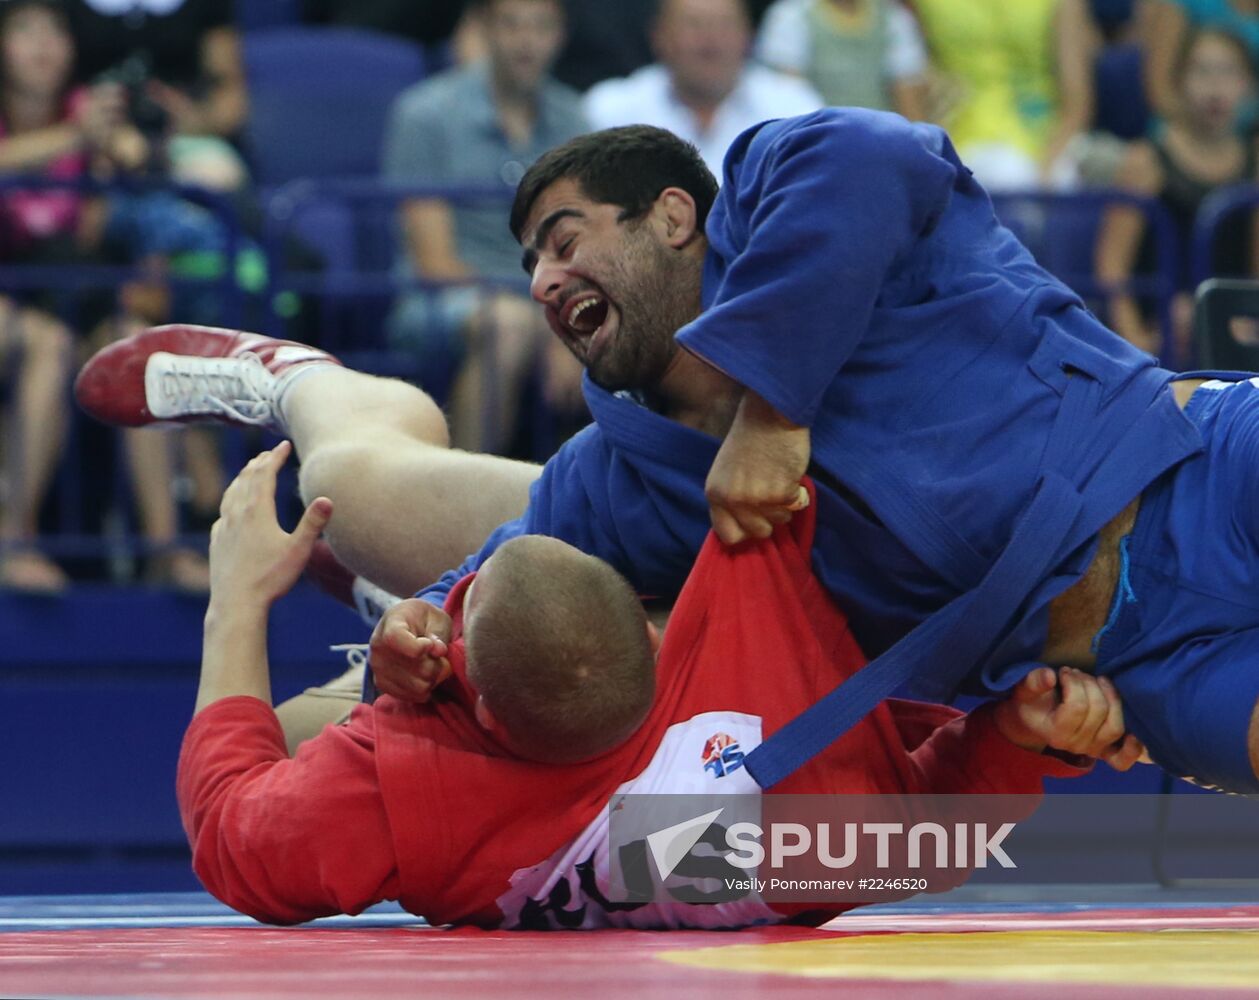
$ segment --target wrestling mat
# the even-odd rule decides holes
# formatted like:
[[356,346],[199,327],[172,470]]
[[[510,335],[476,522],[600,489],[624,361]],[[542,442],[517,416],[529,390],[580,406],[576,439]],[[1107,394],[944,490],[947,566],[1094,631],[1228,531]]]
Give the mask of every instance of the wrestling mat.
[[1091,902],[1047,904],[948,896],[858,910],[819,929],[774,928],[731,932],[634,932],[511,933],[433,929],[391,907],[288,929],[265,928],[199,894],[0,899],[0,998],[194,998],[280,1000],[312,997],[361,998],[480,997],[513,998],[598,996],[600,1000],[665,995],[730,999],[758,996],[876,998],[1057,998],[1155,999],[1259,996],[1259,892],[1204,897],[1128,887],[1091,890]]

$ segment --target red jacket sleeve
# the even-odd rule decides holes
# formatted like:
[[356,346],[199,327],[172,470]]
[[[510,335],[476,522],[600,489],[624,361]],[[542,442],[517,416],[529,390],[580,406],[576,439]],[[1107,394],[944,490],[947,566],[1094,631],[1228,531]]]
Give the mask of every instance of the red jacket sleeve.
[[993,703],[984,704],[966,715],[938,705],[889,698],[887,704],[897,729],[909,754],[912,791],[925,794],[974,794],[1038,795],[1042,790],[1042,779],[1048,777],[1074,777],[1088,772],[1091,764],[1078,757],[1073,764],[1057,756],[1029,751],[1016,746],[1002,736],[993,719]]
[[177,792],[183,823],[192,849],[194,870],[209,892],[229,906],[265,922],[289,924],[338,913],[356,913],[377,902],[397,897],[397,873],[389,826],[378,786],[370,711],[362,708],[350,726],[330,727],[300,748],[296,757],[289,760],[279,722],[270,706],[251,697],[232,697],[216,702],[194,717],[185,736],[178,767]]

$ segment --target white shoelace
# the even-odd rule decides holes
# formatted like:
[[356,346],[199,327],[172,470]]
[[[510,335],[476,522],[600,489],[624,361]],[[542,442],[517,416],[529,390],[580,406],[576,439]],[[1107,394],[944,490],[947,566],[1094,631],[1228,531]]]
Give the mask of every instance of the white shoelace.
[[346,655],[347,668],[365,667],[369,666],[369,644],[356,644],[350,643],[333,645],[328,648],[332,652],[342,652]]
[[254,353],[244,353],[234,358],[214,358],[190,357],[159,352],[150,357],[145,370],[146,401],[153,416],[160,419],[196,416],[218,417],[242,424],[275,428],[278,424],[274,405],[276,379]]

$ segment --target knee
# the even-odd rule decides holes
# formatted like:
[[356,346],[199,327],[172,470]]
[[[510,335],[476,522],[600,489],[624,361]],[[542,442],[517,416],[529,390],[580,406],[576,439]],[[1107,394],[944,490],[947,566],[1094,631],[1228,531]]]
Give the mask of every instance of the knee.
[[430,395],[416,387],[403,382],[394,383],[403,387],[411,398],[404,402],[400,400],[399,412],[405,414],[405,425],[402,429],[411,436],[427,444],[441,448],[450,448],[450,435],[449,428],[445,415]]
[[320,496],[327,496],[339,506],[343,501],[343,484],[352,481],[359,472],[364,450],[345,443],[320,448],[303,457],[298,472],[299,491],[304,502],[308,503]]
[[347,428],[346,440],[337,435],[331,442],[339,450],[349,442],[352,450],[373,449],[383,438],[401,435],[405,443],[418,443],[443,448],[450,447],[449,430],[445,415],[429,394],[412,384],[398,379],[375,379],[372,388],[371,402],[357,415],[371,421],[372,434],[363,434],[361,424]]
[[22,349],[27,362],[56,367],[68,370],[71,364],[74,350],[74,339],[68,327],[52,316],[37,312],[27,311],[22,314]]

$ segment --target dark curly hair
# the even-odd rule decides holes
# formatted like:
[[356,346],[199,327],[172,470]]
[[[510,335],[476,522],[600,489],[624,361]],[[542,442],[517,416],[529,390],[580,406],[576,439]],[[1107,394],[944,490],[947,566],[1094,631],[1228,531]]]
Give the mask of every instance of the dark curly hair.
[[597,202],[621,207],[620,221],[643,218],[663,189],[674,186],[688,192],[696,202],[698,223],[702,228],[716,196],[718,184],[695,147],[667,130],[643,125],[633,125],[584,134],[547,152],[530,167],[517,188],[510,218],[511,232],[520,241],[525,221],[538,197],[554,183],[568,178],[577,182],[586,196]]

